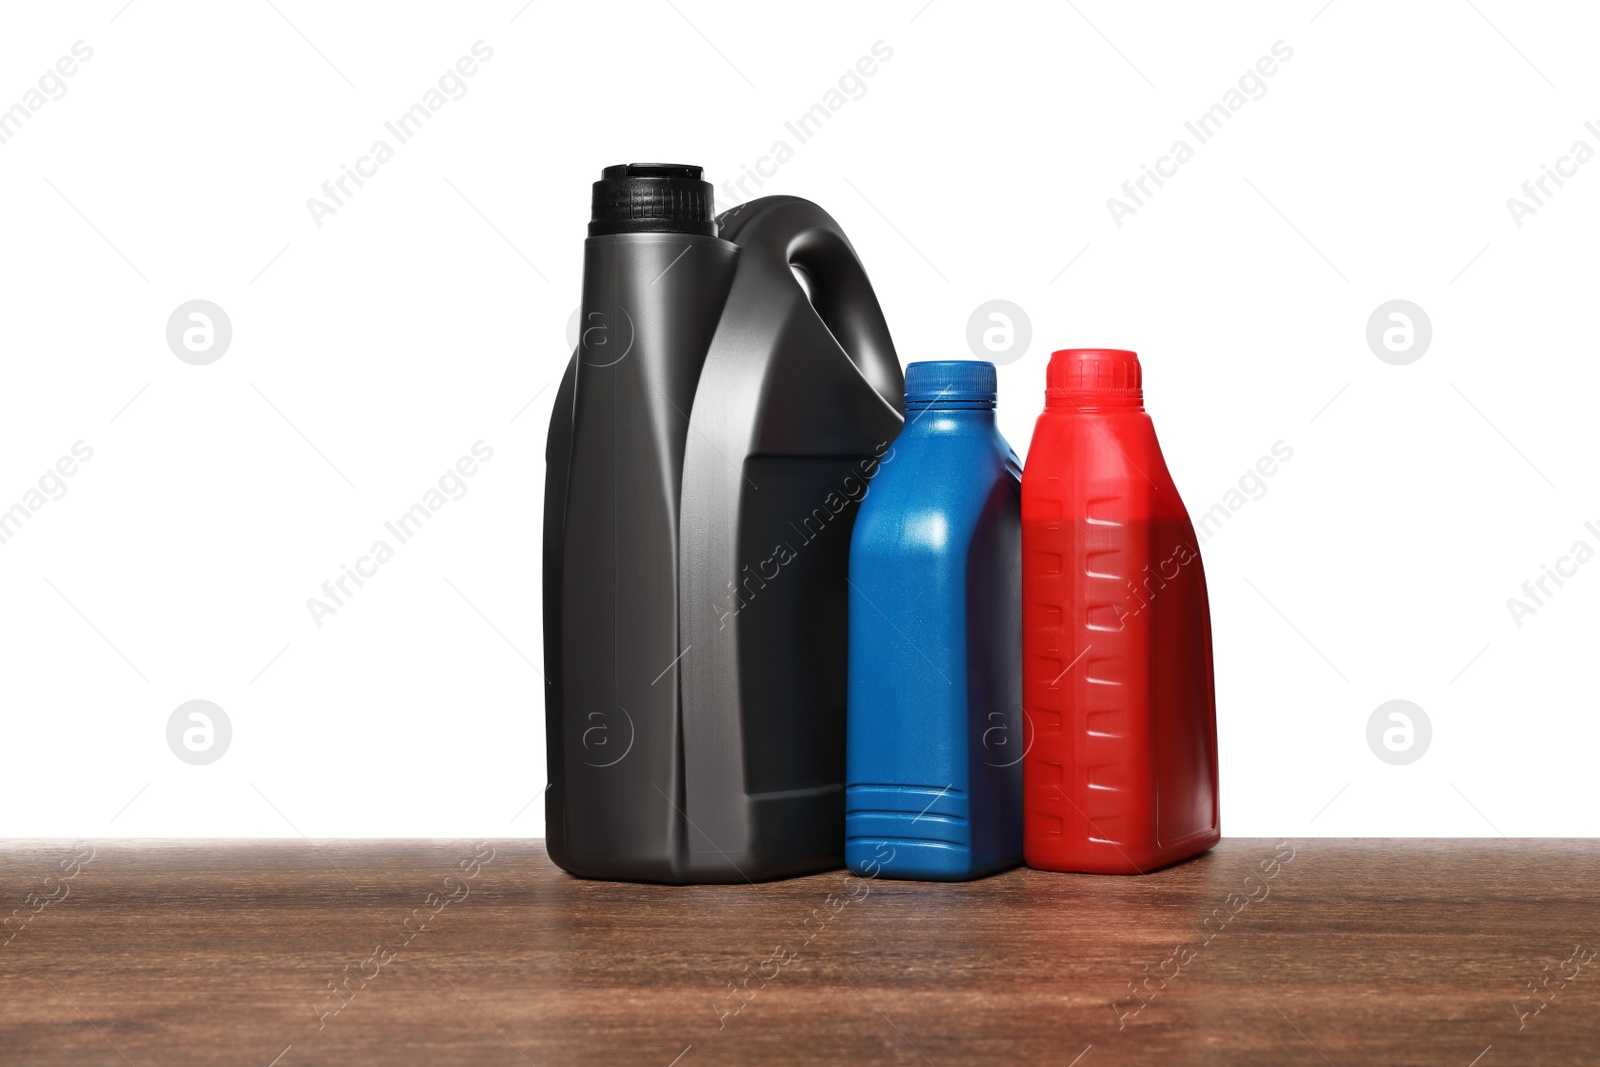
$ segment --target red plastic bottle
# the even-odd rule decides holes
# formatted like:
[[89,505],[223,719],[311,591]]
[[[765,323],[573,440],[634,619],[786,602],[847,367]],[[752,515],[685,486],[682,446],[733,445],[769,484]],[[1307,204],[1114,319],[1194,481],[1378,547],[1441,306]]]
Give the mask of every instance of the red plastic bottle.
[[1071,348],[1053,353],[1047,371],[1046,406],[1036,425],[1022,480],[1024,707],[1033,733],[1024,765],[1024,859],[1031,866],[1052,871],[1141,874],[1201,853],[1220,840],[1215,706],[1208,602],[1196,536],[1162,456],[1151,420],[1143,408],[1141,367],[1134,351]]

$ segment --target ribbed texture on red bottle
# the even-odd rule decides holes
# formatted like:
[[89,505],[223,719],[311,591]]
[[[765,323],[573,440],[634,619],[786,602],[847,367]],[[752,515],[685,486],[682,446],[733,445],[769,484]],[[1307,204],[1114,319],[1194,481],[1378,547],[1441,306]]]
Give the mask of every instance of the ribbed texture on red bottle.
[[1136,353],[1128,350],[1104,349],[1066,349],[1053,352],[1048,366],[1046,396],[1048,405],[1142,405],[1142,372]]

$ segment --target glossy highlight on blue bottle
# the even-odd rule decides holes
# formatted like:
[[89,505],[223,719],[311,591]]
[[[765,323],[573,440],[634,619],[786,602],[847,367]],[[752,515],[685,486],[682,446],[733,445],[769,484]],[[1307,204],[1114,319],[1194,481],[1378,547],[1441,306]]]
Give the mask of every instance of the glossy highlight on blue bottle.
[[911,363],[906,374],[906,425],[883,460],[860,507],[850,552],[848,706],[845,863],[857,874],[924,880],[966,880],[1016,865],[1022,854],[1022,765],[1020,550],[1020,462],[995,425],[996,375],[994,365],[972,360]]

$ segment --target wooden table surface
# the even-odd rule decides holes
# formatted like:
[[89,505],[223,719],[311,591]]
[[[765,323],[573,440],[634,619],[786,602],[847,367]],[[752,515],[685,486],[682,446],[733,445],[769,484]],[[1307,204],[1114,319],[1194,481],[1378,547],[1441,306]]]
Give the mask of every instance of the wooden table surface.
[[209,841],[9,842],[0,844],[0,902],[10,909],[0,943],[0,1064],[250,1064],[697,1065],[708,1064],[1243,1064],[1503,1065],[1600,1063],[1600,843],[1587,840],[1235,840],[1188,864],[1140,878],[1053,875],[1024,869],[960,886],[857,879],[840,872],[764,885],[679,888],[578,881],[552,867],[539,841]]

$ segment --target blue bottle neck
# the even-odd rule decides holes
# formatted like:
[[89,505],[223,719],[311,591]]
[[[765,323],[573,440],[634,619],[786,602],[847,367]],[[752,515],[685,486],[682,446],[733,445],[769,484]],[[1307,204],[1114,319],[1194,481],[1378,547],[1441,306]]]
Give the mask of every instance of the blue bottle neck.
[[945,401],[936,403],[922,403],[910,402],[906,404],[904,433],[922,432],[931,433],[990,428],[996,425],[996,404],[992,401]]

